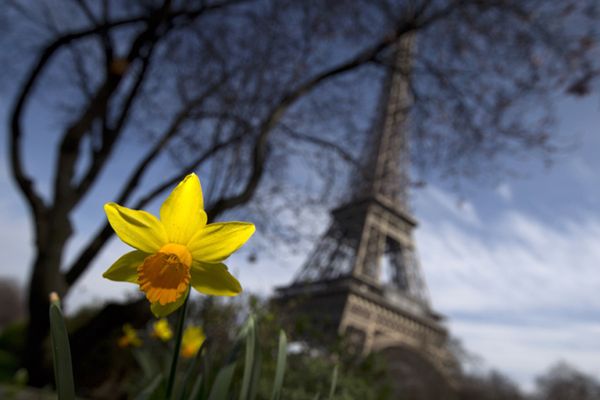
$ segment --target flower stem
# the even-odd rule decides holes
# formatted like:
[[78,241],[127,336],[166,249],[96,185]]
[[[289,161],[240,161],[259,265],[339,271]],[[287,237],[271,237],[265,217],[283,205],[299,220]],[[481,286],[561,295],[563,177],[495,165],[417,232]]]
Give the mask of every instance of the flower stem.
[[181,345],[183,328],[184,324],[189,296],[189,291],[185,300],[179,311],[179,317],[176,329],[175,342],[174,351],[170,371],[169,378],[166,389],[165,399],[171,399],[176,373],[180,350]]

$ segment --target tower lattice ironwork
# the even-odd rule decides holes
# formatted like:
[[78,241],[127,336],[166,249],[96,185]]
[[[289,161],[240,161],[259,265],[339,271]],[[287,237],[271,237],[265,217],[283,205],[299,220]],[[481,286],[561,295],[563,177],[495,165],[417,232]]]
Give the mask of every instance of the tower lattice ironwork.
[[411,101],[409,86],[411,65],[412,39],[408,38],[397,43],[390,55],[391,65],[386,74],[368,145],[365,149],[366,168],[351,184],[352,189],[347,203],[332,211],[332,223],[291,284],[277,289],[277,301],[289,308],[289,315],[302,314],[309,318],[315,328],[322,333],[344,334],[364,353],[389,349],[388,354],[409,353],[423,361],[447,380],[451,375],[454,363],[447,349],[447,332],[442,323],[442,317],[432,310],[416,252],[413,234],[416,223],[410,212],[408,196],[409,186],[409,157],[407,131],[407,116]]

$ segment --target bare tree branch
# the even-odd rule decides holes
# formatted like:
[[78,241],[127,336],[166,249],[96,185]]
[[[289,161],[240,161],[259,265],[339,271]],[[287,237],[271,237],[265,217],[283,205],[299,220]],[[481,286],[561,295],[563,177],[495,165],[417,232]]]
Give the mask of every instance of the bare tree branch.
[[[41,219],[45,210],[44,202],[36,190],[32,179],[25,171],[22,156],[21,142],[23,133],[22,126],[23,113],[31,92],[38,78],[44,70],[47,64],[57,51],[64,46],[78,39],[98,34],[104,34],[110,29],[149,21],[149,17],[144,15],[118,19],[88,28],[67,33],[55,39],[42,50],[36,62],[30,70],[17,96],[15,104],[11,112],[11,133],[9,137],[9,144],[12,175],[30,207],[34,220]],[[193,20],[207,11],[223,9],[227,6],[241,3],[245,0],[234,0],[210,5],[203,5],[193,11],[181,10],[168,14],[169,18],[174,19],[185,15],[187,21]],[[90,114],[88,110],[88,115],[81,117],[79,125],[75,124],[70,128],[75,132],[89,125]],[[59,190],[66,187],[63,177],[56,179],[55,186]],[[108,93],[104,93],[116,82],[106,82],[111,84],[98,93],[100,99]],[[75,144],[71,140],[63,141],[66,151]],[[61,170],[73,169],[65,165]]]
[[[197,168],[197,166],[214,156],[220,151],[233,143],[242,139],[242,135],[231,138],[224,142],[216,144],[205,151],[192,163],[183,168],[176,174],[163,182],[152,189],[137,202],[133,206],[134,209],[140,209],[166,190],[172,187],[191,171]],[[113,236],[113,231],[109,224],[105,223],[97,232],[67,271],[65,275],[65,279],[68,285],[72,285],[77,280],[107,241]],[[136,185],[142,173],[138,173],[130,178]],[[124,192],[121,197],[127,199],[129,192]]]
[[84,176],[77,185],[75,193],[75,201],[77,202],[89,189],[95,180],[111,153],[117,138],[119,137],[126,122],[132,107],[146,75],[153,46],[151,46],[147,54],[142,57],[142,63],[134,84],[120,109],[120,114],[113,126],[105,126],[102,136],[102,144],[99,150],[94,151],[90,165]]
[[301,142],[305,142],[317,147],[332,150],[340,156],[345,161],[357,168],[361,166],[354,156],[341,146],[339,144],[320,138],[296,131],[286,124],[282,123],[281,126],[284,130],[286,135]]
[[[253,195],[259,184],[264,172],[264,166],[267,155],[266,149],[269,136],[285,112],[300,98],[327,80],[355,69],[362,65],[372,62],[385,49],[396,42],[398,38],[410,32],[415,29],[415,25],[402,22],[397,28],[393,34],[388,35],[382,40],[373,46],[364,50],[351,59],[337,66],[321,72],[281,97],[277,104],[269,113],[260,125],[253,149],[252,169],[250,175],[241,191],[235,195],[220,199],[210,210],[209,216],[213,218],[225,211],[233,208],[248,201]],[[441,18],[445,13],[450,12],[449,7],[431,18]]]
[[11,113],[11,131],[9,139],[10,154],[12,173],[21,191],[24,195],[29,205],[35,220],[42,217],[45,207],[43,202],[40,196],[35,189],[34,184],[30,176],[25,172],[22,157],[22,125],[23,113],[30,94],[38,78],[55,52],[63,46],[77,39],[98,33],[113,27],[143,22],[146,17],[137,17],[118,20],[114,22],[64,35],[56,39],[42,51],[37,61],[30,70],[19,92],[16,97],[17,99]]

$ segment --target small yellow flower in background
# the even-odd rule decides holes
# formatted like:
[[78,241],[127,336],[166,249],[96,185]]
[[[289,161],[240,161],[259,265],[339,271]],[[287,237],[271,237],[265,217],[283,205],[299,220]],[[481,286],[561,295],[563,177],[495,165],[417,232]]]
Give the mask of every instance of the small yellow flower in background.
[[137,249],[122,256],[103,274],[105,278],[116,281],[124,281],[138,284],[151,304],[151,309],[155,316],[162,317],[171,313],[180,307],[187,296],[190,286],[202,293],[209,295],[234,296],[242,292],[241,284],[229,273],[227,267],[222,262],[243,245],[255,231],[254,224],[245,222],[227,222],[206,224],[207,216],[204,210],[202,191],[198,177],[192,173],[185,178],[172,192],[160,208],[160,220],[148,212],[126,208],[113,203],[107,203],[104,207],[108,220],[118,237],[125,243]]
[[123,327],[123,336],[120,337],[117,342],[118,346],[122,348],[129,347],[137,347],[141,346],[142,342],[138,335],[136,330],[129,324],[125,324]]
[[169,324],[166,319],[163,318],[158,321],[154,322],[153,327],[153,336],[165,342],[170,340],[173,336],[173,333]]
[[180,353],[182,357],[187,358],[191,358],[196,355],[205,339],[204,333],[201,327],[197,326],[188,326],[183,333],[181,345],[181,349]]

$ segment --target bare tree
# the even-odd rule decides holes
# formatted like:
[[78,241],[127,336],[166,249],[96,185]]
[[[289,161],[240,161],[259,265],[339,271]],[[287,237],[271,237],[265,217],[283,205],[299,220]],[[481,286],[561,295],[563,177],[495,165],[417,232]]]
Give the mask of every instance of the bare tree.
[[[139,140],[142,156],[133,157],[127,173],[119,176],[121,188],[113,199],[136,209],[146,205],[192,170],[200,170],[207,195],[208,213],[211,219],[244,205],[247,212],[264,213],[267,203],[270,213],[260,224],[292,239],[295,234],[273,220],[301,204],[323,203],[339,188],[340,176],[359,162],[373,106],[382,72],[392,67],[385,62],[391,47],[406,35],[417,35],[417,49],[410,78],[414,101],[411,111],[413,161],[422,168],[441,167],[445,174],[471,175],[485,170],[508,154],[551,151],[554,143],[549,132],[552,110],[546,96],[562,89],[580,95],[594,89],[598,12],[594,1],[567,1],[556,4],[543,1],[431,0],[347,0],[334,2],[278,0],[167,1],[140,0],[136,2],[66,1],[9,2],[1,14],[16,38],[6,54],[25,48],[32,59],[26,68],[13,66],[13,72],[23,70],[14,91],[8,138],[11,173],[30,211],[34,228],[35,252],[29,287],[29,322],[25,361],[33,385],[41,385],[47,379],[38,359],[48,330],[47,295],[52,290],[66,296],[112,235],[107,223],[102,223],[68,266],[64,260],[65,248],[73,230],[73,214],[100,179],[117,148],[129,140]],[[49,197],[42,195],[37,179],[27,172],[24,136],[43,134],[26,129],[34,105],[55,112],[54,137],[59,138]],[[120,323],[128,306],[109,308],[74,336],[73,347],[88,341],[112,323]],[[313,167],[312,181],[300,190],[296,173],[299,165]],[[154,186],[143,192],[140,183],[159,164],[162,172],[152,174]]]
[[539,377],[536,382],[536,399],[543,400],[590,400],[600,398],[600,382],[592,376],[583,373],[571,366],[563,362],[559,362],[548,370],[545,374]]
[[462,400],[507,400],[512,399],[514,400],[525,399],[518,386],[507,377],[496,371],[493,371],[485,375],[469,375],[464,377],[461,382],[459,390],[458,398]]

